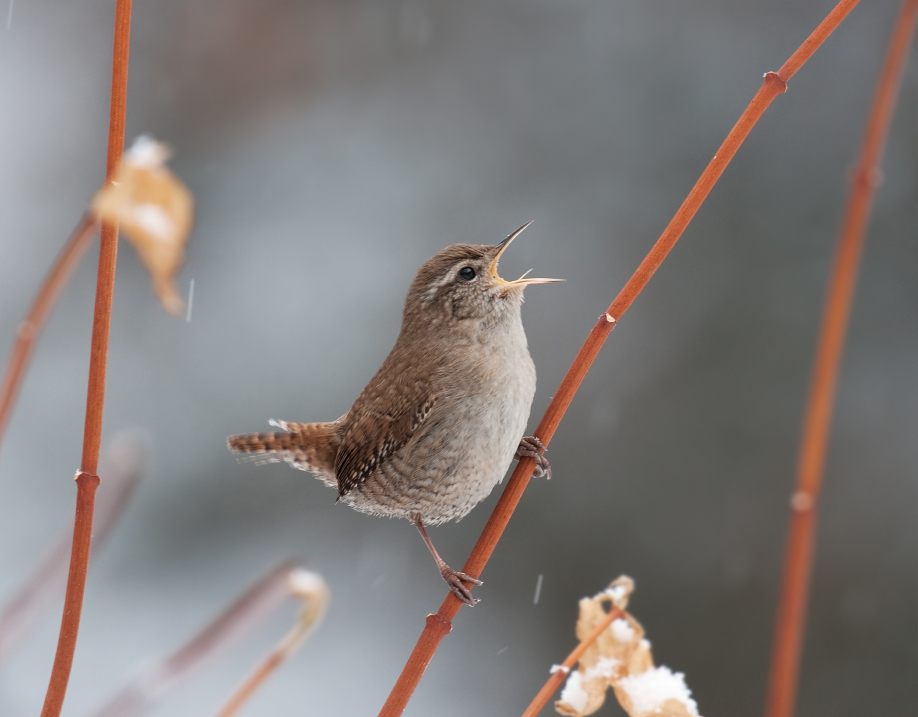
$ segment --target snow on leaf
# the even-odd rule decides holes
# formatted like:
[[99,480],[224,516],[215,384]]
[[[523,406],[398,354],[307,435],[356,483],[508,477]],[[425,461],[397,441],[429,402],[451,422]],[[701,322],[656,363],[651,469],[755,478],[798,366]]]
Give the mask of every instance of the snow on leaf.
[[586,709],[590,699],[590,694],[584,689],[582,684],[583,678],[583,673],[575,670],[569,677],[561,693],[560,702],[564,703],[576,712],[582,713]]
[[[684,673],[674,673],[665,665],[641,673],[623,678],[618,683],[616,693],[620,690],[624,692],[631,704],[629,709],[623,705],[630,715],[665,715],[669,717],[698,716],[697,704],[691,697],[691,691],[684,682]],[[677,704],[668,705],[673,702]]]
[[[612,687],[620,704],[630,717],[698,717],[697,707],[681,673],[673,673],[666,667],[655,668],[648,640],[641,625],[629,613],[624,612],[624,617],[614,620],[583,653],[577,669],[571,672],[559,699],[555,704],[556,712],[569,717],[581,717],[595,713],[604,703],[608,688]],[[579,605],[580,613],[576,628],[577,639],[585,640],[609,614],[607,609],[614,605],[624,611],[635,585],[629,577],[622,576],[602,592],[591,598],[583,598]]]

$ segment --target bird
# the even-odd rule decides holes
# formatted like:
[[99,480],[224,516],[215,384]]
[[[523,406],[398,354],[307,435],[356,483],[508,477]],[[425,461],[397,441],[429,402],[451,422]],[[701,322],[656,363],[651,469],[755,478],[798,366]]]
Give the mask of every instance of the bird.
[[441,250],[419,268],[407,292],[399,336],[384,362],[344,416],[329,422],[301,423],[273,420],[268,423],[280,431],[229,436],[228,449],[258,463],[282,462],[311,473],[337,491],[337,501],[366,514],[407,519],[417,527],[451,592],[466,605],[477,604],[470,591],[482,581],[449,567],[436,550],[425,527],[463,518],[501,482],[511,462],[528,456],[535,460],[535,475],[551,477],[551,466],[543,454],[546,448],[537,436],[523,436],[536,389],[536,372],[520,315],[526,286],[554,282],[558,279],[521,277],[509,282],[498,275],[498,263],[505,250],[532,222],[528,222],[495,245],[453,244]]

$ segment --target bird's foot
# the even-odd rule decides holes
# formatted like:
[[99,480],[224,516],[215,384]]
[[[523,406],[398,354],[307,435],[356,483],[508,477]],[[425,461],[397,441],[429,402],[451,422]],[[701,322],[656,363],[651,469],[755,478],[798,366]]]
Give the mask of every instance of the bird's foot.
[[443,578],[449,586],[452,593],[460,600],[469,606],[473,606],[479,601],[471,596],[472,587],[465,587],[464,582],[472,583],[473,587],[483,585],[482,581],[472,577],[463,572],[455,571],[444,563],[440,568],[441,574]]
[[544,457],[543,452],[547,450],[539,438],[533,436],[522,438],[515,454],[515,459],[518,460],[525,457],[529,457],[535,459],[534,477],[539,478],[546,476],[549,480],[552,476],[551,466],[548,459]]

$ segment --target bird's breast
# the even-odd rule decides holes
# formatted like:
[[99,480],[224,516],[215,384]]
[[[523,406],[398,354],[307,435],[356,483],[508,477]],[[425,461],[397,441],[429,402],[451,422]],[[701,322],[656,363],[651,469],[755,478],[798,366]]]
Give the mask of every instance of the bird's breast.
[[426,525],[460,519],[487,496],[504,475],[512,460],[527,423],[536,383],[535,369],[520,324],[519,331],[498,341],[483,342],[462,353],[461,360],[451,362],[450,371],[438,376],[438,383],[432,387],[436,399],[430,414],[411,441],[388,460],[361,486],[350,502],[357,509],[384,515],[408,517],[419,515]]

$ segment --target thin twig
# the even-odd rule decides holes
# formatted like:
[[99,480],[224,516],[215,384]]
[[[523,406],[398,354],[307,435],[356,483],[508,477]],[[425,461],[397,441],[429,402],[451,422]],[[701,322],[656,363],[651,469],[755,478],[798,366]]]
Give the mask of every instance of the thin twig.
[[568,656],[561,665],[559,669],[554,670],[545,684],[524,712],[522,717],[536,717],[576,664],[584,653],[617,618],[626,618],[624,613],[617,605],[612,605],[608,614],[577,646]]
[[108,703],[95,713],[92,717],[136,717],[145,713],[161,700],[217,657],[223,655],[228,647],[262,623],[290,598],[289,575],[298,566],[294,561],[287,561],[271,571],[252,586],[198,634],[173,654],[148,670],[116,694]]
[[[619,321],[670,251],[748,134],[774,98],[786,90],[786,82],[855,6],[859,0],[842,0],[777,73],[767,73],[763,84],[724,141],[657,242],[607,310],[596,323],[554,396],[535,433],[547,445],[592,363],[615,324]],[[451,622],[462,603],[449,593],[436,614],[428,616],[425,628],[380,713],[380,717],[396,717],[402,713],[442,639],[451,629]],[[462,571],[477,578],[487,562],[531,478],[535,462],[532,458],[524,458],[517,465],[489,520]]]
[[293,654],[322,621],[330,600],[330,593],[327,585],[322,577],[316,573],[303,570],[293,570],[288,577],[288,586],[292,594],[303,600],[303,606],[294,626],[245,679],[218,713],[216,717],[233,717],[243,705],[277,668]]
[[766,717],[792,717],[795,706],[817,521],[817,509],[823,476],[835,394],[848,322],[873,195],[878,184],[879,166],[918,14],[918,0],[905,0],[893,30],[854,174],[827,292],[803,426],[795,492],[791,500],[791,513],[765,709]]
[[[60,536],[46,556],[13,597],[0,608],[0,665],[18,647],[45,612],[61,594],[66,583],[73,530],[71,524]],[[102,458],[107,481],[100,495],[92,543],[94,549],[103,544],[123,511],[143,471],[146,458],[145,445],[135,433],[129,431],[116,434]]]
[[[99,483],[97,472],[101,440],[108,344],[117,253],[118,228],[105,222],[102,227],[96,297],[93,324],[81,470],[76,476],[77,494],[71,561],[58,644],[41,717],[58,717],[63,706],[78,635],[91,543],[95,491]],[[107,181],[112,178],[123,155],[130,30],[131,0],[117,0],[115,15],[111,101],[106,173]]]
[[2,440],[37,341],[52,309],[90,243],[97,223],[93,216],[87,212],[73,231],[38,293],[28,313],[18,328],[16,341],[0,387],[0,445]]

